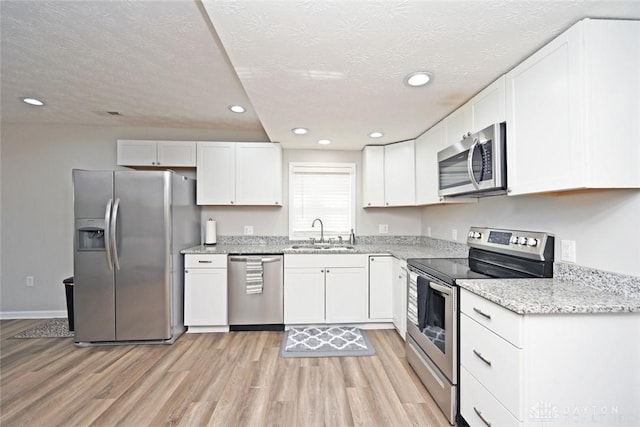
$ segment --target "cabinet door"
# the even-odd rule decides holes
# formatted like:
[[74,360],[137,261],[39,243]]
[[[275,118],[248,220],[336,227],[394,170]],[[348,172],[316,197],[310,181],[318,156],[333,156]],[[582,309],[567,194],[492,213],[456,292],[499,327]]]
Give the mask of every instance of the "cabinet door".
[[186,167],[196,167],[196,143],[192,141],[157,141],[157,166]]
[[325,268],[315,267],[313,268],[285,268],[284,275],[284,318],[285,324],[295,324],[324,323],[325,317],[325,283],[324,285]]
[[229,142],[197,142],[197,204],[202,205],[231,205],[235,204],[235,143]]
[[138,140],[117,140],[117,165],[128,166],[156,166],[157,162],[157,157],[156,153],[157,149],[157,145],[156,141]]
[[362,178],[363,194],[362,199],[363,207],[379,207],[384,206],[385,177],[384,172],[384,164],[385,146],[365,146],[362,153],[363,167]]
[[226,268],[216,268],[214,269],[189,269],[185,270],[185,296],[184,319],[185,325],[192,326],[222,326],[227,325],[227,275]]
[[384,184],[385,206],[408,206],[415,205],[415,141],[411,140],[384,146],[384,157]]
[[388,256],[371,256],[369,259],[369,318],[373,320],[382,320],[387,321],[393,319],[392,294],[393,285],[392,278],[393,271],[392,264],[393,257]]
[[445,127],[445,147],[455,144],[462,140],[465,135],[472,131],[472,115],[470,103],[467,103],[460,107],[444,119]]
[[572,129],[578,129],[579,110],[582,106],[576,89],[579,84],[578,72],[580,59],[575,44],[579,44],[577,40],[572,39],[573,32],[568,31],[557,38],[509,72],[506,77],[507,105],[507,165],[509,193],[514,195],[575,188],[576,184],[583,181],[582,166],[586,149],[575,142],[584,143],[572,134]]
[[444,198],[438,196],[439,184],[439,177],[437,153],[445,147],[444,131],[445,127],[442,121],[416,139],[415,145],[416,155],[416,204],[421,205],[434,204],[442,202]]
[[265,143],[237,143],[236,148],[236,205],[259,205],[282,206],[282,152],[279,144]]
[[325,311],[326,323],[359,322],[366,322],[368,317],[367,314],[367,296],[366,275],[365,268],[334,268],[328,267],[326,270],[326,303]]
[[402,338],[406,340],[407,301],[407,294],[408,290],[407,279],[407,265],[405,261],[393,258],[393,285],[392,296],[393,318],[393,322],[396,329]]
[[505,102],[506,98],[505,89],[505,76],[501,77],[483,90],[471,99],[470,104],[472,119],[472,132],[477,132],[493,124],[506,121],[506,115]]

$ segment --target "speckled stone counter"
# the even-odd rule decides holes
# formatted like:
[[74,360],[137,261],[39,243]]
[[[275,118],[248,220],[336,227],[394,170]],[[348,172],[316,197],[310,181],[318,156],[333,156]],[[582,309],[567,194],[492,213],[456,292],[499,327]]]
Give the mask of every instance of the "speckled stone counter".
[[519,314],[603,313],[626,312],[640,313],[640,294],[626,295],[596,288],[589,286],[582,281],[572,280],[555,279],[485,279],[461,280],[455,281],[460,287]]
[[291,246],[301,242],[290,242],[285,239],[266,238],[253,240],[228,239],[213,246],[196,246],[182,250],[182,254],[353,254],[389,254],[401,259],[418,258],[458,257],[463,258],[468,256],[468,247],[462,244],[436,239],[414,237],[402,239],[391,238],[387,241],[382,239],[362,238],[362,242],[354,245],[352,250],[326,250],[311,248],[292,249]]

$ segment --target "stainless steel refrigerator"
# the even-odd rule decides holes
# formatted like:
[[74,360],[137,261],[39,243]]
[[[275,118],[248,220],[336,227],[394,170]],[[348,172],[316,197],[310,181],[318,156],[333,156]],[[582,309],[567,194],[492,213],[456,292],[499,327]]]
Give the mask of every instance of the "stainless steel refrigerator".
[[75,340],[78,345],[103,344],[125,342],[160,342],[171,343],[185,330],[183,318],[183,273],[181,249],[198,244],[200,237],[200,211],[195,202],[195,181],[170,171],[88,171],[75,169],[72,173],[73,179],[75,224],[74,231],[74,284]]

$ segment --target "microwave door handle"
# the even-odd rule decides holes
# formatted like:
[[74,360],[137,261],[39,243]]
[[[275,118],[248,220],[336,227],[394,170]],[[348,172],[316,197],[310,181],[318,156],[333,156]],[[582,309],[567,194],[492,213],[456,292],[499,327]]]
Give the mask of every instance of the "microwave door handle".
[[475,178],[473,170],[473,155],[475,150],[479,144],[480,140],[476,137],[473,142],[469,150],[467,161],[467,169],[470,180],[475,189],[479,190],[480,186]]

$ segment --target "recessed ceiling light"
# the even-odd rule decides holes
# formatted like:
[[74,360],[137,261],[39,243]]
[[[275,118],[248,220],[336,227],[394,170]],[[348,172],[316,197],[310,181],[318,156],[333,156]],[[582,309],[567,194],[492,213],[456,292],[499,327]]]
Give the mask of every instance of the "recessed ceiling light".
[[317,142],[322,145],[327,145],[331,143],[331,141],[327,139],[322,139]]
[[308,129],[300,127],[295,127],[297,128],[293,128],[292,131],[293,133],[299,135],[303,135],[308,133]]
[[374,132],[369,133],[369,137],[374,138],[379,138],[383,136],[383,133],[381,132],[376,131]]
[[235,113],[243,113],[246,111],[245,108],[239,105],[233,105],[229,107],[230,110]]
[[432,75],[430,72],[422,71],[417,71],[419,72],[414,72],[410,74],[405,77],[405,83],[409,86],[413,87],[417,87],[425,85],[432,79]]
[[29,97],[24,97],[26,98],[21,98],[23,102],[24,102],[30,105],[37,106],[43,106],[45,105],[44,102],[38,99]]

